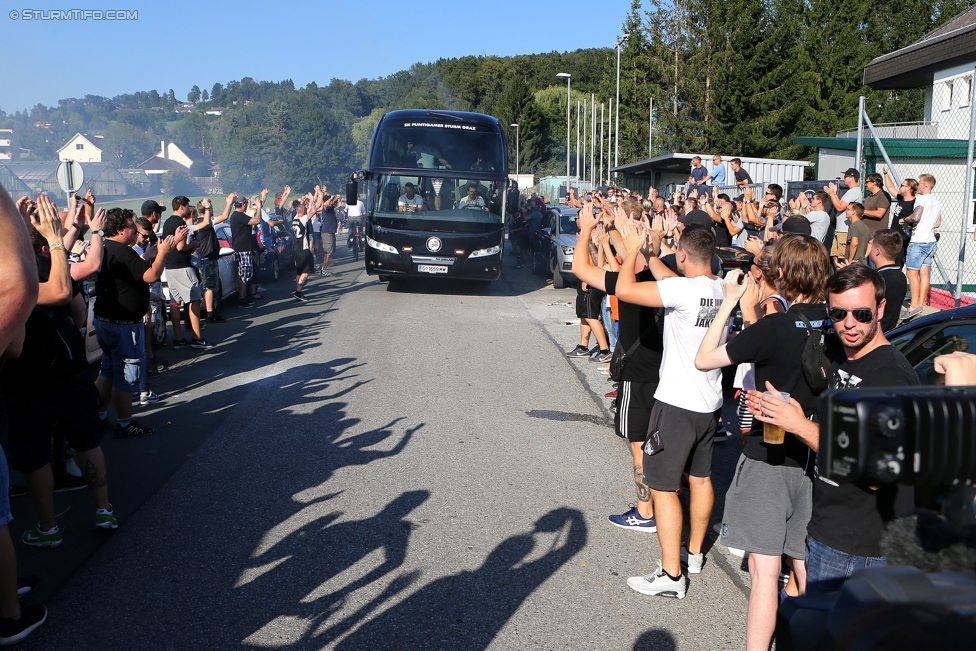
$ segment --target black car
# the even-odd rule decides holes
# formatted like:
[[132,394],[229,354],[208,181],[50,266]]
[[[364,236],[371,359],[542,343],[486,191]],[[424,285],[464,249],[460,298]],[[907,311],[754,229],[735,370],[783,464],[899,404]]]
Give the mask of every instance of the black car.
[[966,352],[976,352],[976,304],[950,310],[946,310],[918,318],[887,333],[886,338],[904,354],[915,369],[923,386],[943,383],[943,376],[934,370],[934,360],[937,356],[957,351]]
[[263,254],[262,264],[259,270],[260,278],[275,283],[280,277],[282,270],[291,269],[294,265],[294,249],[295,237],[291,228],[285,224],[273,225],[274,246]]

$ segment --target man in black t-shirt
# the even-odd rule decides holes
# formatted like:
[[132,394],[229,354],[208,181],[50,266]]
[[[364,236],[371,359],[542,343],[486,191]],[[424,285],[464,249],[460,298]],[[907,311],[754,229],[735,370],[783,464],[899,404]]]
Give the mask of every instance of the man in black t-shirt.
[[896,261],[898,256],[902,251],[903,237],[899,232],[893,229],[881,229],[876,232],[869,250],[869,258],[885,282],[885,302],[886,308],[884,316],[881,320],[881,327],[883,332],[887,332],[897,326],[900,318],[900,310],[908,290],[908,283],[907,278]]
[[158,281],[162,274],[165,255],[175,249],[174,237],[169,236],[159,240],[157,257],[151,266],[131,248],[137,239],[133,211],[117,208],[109,211],[104,231],[105,237],[102,265],[96,280],[98,292],[93,311],[97,342],[102,349],[101,368],[96,384],[100,398],[99,416],[105,421],[109,401],[115,405],[117,418],[116,437],[140,436],[152,433],[153,429],[142,426],[131,418],[132,392],[139,390],[139,379],[145,354],[143,318],[149,309],[149,283]]
[[730,162],[730,166],[733,171],[736,185],[740,186],[753,184],[753,181],[747,171],[741,167],[741,160],[738,158],[733,158]]
[[[818,475],[814,483],[814,505],[808,528],[806,563],[807,594],[817,594],[837,590],[846,578],[862,568],[886,564],[880,545],[886,522],[914,508],[914,492],[912,486],[888,485],[882,487],[850,484],[839,485]],[[880,325],[887,308],[884,296],[884,282],[879,273],[865,265],[851,265],[832,274],[827,284],[829,315],[847,357],[832,369],[830,388],[850,389],[881,386],[892,387],[919,385],[918,377],[908,360],[886,340]],[[777,424],[801,439],[813,450],[819,449],[820,432],[818,423],[808,421],[797,404],[764,399],[759,392],[749,392],[749,404],[757,420]]]
[[[614,352],[615,357],[627,356],[617,391],[614,429],[616,434],[628,441],[633,457],[632,469],[637,495],[637,505],[622,513],[610,515],[608,520],[616,526],[633,531],[655,533],[657,529],[650,489],[644,480],[642,446],[646,438],[658,386],[663,347],[661,324],[663,317],[660,309],[641,306],[618,300],[620,334]],[[593,265],[588,255],[575,255],[573,262],[573,272],[576,277],[590,286],[615,296],[618,273],[604,270]],[[577,219],[579,229],[578,240],[581,252],[585,250],[596,224],[591,203],[585,202]],[[642,282],[655,280],[641,256],[637,260],[641,267],[636,279]],[[618,209],[619,219],[627,219],[626,215]]]
[[202,200],[196,205],[202,220],[195,227],[194,235],[199,244],[201,285],[203,292],[204,303],[207,311],[207,323],[222,323],[226,321],[215,309],[215,293],[220,291],[219,274],[219,264],[221,244],[214,228],[215,225],[226,221],[229,217],[233,202],[236,198],[236,193],[231,193],[227,198],[223,212],[219,215],[214,216],[212,202],[208,197]]
[[[173,214],[163,223],[162,237],[173,236],[177,246],[163,257],[170,297],[170,314],[174,335],[173,348],[189,347],[203,349],[213,346],[203,338],[200,323],[200,303],[202,299],[202,293],[197,272],[192,263],[192,253],[200,246],[200,239],[193,237],[191,224],[193,209],[188,198],[184,196],[175,196],[172,202]],[[193,335],[192,341],[187,341],[181,334],[181,307],[186,305]]]
[[[253,305],[253,298],[261,298],[255,294],[257,286],[254,282],[254,266],[258,245],[253,232],[253,227],[259,225],[261,218],[261,202],[256,199],[249,204],[246,198],[238,198],[234,203],[234,210],[229,219],[232,235],[232,246],[237,256],[239,285],[238,290],[238,305],[244,307]],[[249,215],[246,210],[254,211]]]

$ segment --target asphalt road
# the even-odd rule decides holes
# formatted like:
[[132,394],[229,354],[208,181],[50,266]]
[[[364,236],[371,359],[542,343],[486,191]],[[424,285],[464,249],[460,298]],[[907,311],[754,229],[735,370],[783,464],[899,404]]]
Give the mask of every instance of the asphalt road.
[[[339,278],[314,278],[306,291],[311,303],[294,302],[290,276],[270,287],[265,299],[251,309],[228,309],[229,323],[207,327],[206,337],[220,344],[210,351],[164,351],[177,364],[153,385],[166,400],[136,416],[157,428],[156,434],[143,440],[106,440],[111,496],[122,523],[114,534],[93,531],[91,499],[82,491],[55,496],[66,544],[55,550],[18,547],[21,571],[39,573],[45,581],[37,596],[50,607],[50,619],[23,647],[29,649],[635,649],[735,649],[744,646],[746,598],[740,580],[716,547],[683,601],[641,596],[626,586],[626,577],[651,571],[660,555],[656,536],[620,530],[606,522],[607,514],[624,510],[634,499],[628,447],[611,432],[603,393],[610,388],[591,363],[564,359],[562,352],[575,344],[574,290],[555,290],[506,259],[505,279],[488,287],[430,280],[387,285],[363,274],[341,248]],[[14,499],[12,533],[17,537],[33,520],[27,498]],[[736,450],[716,454],[717,492],[722,494],[722,474]]]

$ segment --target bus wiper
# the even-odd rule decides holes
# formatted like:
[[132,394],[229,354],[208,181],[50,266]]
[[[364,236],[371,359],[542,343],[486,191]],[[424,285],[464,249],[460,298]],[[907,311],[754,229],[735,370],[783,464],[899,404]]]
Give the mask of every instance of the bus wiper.
[[464,119],[458,116],[431,110],[428,110],[427,113],[428,116],[444,118],[452,119],[458,121],[464,121]]

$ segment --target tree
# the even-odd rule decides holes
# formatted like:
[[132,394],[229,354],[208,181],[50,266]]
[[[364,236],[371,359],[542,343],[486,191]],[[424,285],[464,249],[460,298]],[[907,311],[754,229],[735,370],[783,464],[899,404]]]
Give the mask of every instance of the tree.
[[187,96],[187,101],[194,104],[200,101],[201,97],[201,91],[198,85],[194,85],[188,93]]
[[203,88],[202,95],[202,100],[205,102],[209,100],[209,94],[207,90]]
[[159,143],[153,134],[146,133],[129,123],[121,121],[113,121],[108,125],[102,145],[103,151],[107,160],[120,168],[131,168],[152,157],[157,151]]
[[162,184],[163,192],[168,195],[181,195],[188,196],[200,192],[200,188],[195,184],[187,173],[181,169],[172,169],[163,175]]

